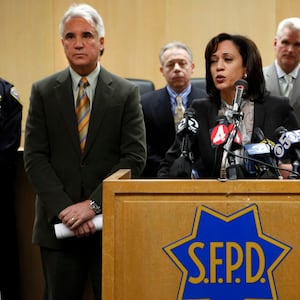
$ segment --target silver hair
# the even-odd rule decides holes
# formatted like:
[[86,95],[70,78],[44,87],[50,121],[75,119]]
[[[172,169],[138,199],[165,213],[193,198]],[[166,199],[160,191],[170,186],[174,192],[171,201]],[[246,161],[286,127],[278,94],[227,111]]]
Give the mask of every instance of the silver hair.
[[193,62],[193,55],[191,50],[188,46],[181,42],[177,41],[172,41],[174,42],[171,42],[162,47],[160,51],[159,58],[161,65],[165,64],[164,63],[163,58],[163,54],[168,50],[172,48],[176,48],[185,50],[187,52],[191,63]]
[[283,30],[286,28],[290,29],[292,31],[299,31],[300,29],[300,18],[296,17],[290,17],[292,18],[287,18],[282,20],[279,24],[277,28],[276,38],[281,38],[283,34]]
[[59,31],[62,38],[63,38],[65,22],[66,23],[70,18],[75,17],[79,17],[84,19],[90,24],[95,27],[96,30],[99,38],[104,37],[105,35],[105,31],[104,24],[102,18],[99,14],[94,8],[87,4],[74,4],[69,7],[69,8],[65,13],[60,23],[59,27]]

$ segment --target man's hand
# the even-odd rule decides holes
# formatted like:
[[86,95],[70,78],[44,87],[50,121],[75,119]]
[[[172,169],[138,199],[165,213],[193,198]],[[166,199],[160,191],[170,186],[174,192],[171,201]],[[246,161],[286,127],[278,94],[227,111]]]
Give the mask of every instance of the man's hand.
[[85,200],[85,201],[74,204],[66,208],[60,212],[59,217],[64,224],[71,230],[74,232],[77,237],[87,236],[95,233],[96,229],[94,223],[90,220],[95,216],[95,212],[90,209],[90,200]]

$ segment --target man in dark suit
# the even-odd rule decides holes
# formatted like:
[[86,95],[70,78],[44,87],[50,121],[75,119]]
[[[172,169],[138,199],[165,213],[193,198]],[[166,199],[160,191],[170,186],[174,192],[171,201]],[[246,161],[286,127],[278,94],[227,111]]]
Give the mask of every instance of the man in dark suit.
[[[276,35],[274,39],[274,47],[276,56],[276,60],[272,64],[263,68],[267,89],[274,95],[289,97],[291,106],[294,108],[298,123],[300,123],[300,76],[299,72],[300,66],[300,18],[294,17],[292,18],[288,18],[281,21],[278,26]],[[290,74],[291,78],[291,87],[289,90],[285,76]]]
[[147,159],[146,166],[142,175],[143,177],[156,178],[161,160],[163,159],[166,152],[174,141],[176,132],[176,125],[174,120],[174,116],[176,109],[176,96],[180,96],[185,109],[191,105],[192,99],[206,97],[206,91],[192,86],[190,82],[195,66],[192,53],[188,46],[180,42],[175,41],[167,44],[160,50],[160,70],[165,79],[167,84],[164,88],[147,93],[142,95],[141,100],[143,110],[146,129],[147,151]]
[[[102,19],[94,8],[85,4],[78,4],[70,7],[63,17],[60,28],[62,42],[70,67],[33,84],[31,93],[29,110],[26,125],[24,157],[25,169],[36,191],[36,214],[33,231],[33,243],[40,246],[45,283],[45,300],[60,300],[64,299],[82,300],[85,284],[90,278],[95,299],[101,299],[101,231],[97,231],[92,220],[96,214],[102,214],[102,181],[109,175],[121,168],[131,169],[133,178],[140,176],[145,164],[146,154],[145,130],[138,88],[128,81],[109,72],[98,62],[104,48],[104,27]],[[88,132],[86,137],[79,137],[80,120],[76,118],[78,92],[82,90],[77,86],[83,76],[88,82],[89,86],[84,85],[83,92],[80,97],[88,100],[87,116]],[[74,237],[57,240],[53,224],[61,222],[74,233]]]

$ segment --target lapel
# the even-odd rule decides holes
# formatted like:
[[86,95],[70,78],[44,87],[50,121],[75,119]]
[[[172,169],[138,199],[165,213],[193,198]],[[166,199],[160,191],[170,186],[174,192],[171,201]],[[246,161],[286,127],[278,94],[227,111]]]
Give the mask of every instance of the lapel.
[[68,68],[58,74],[56,79],[57,85],[54,87],[55,91],[55,98],[58,110],[60,111],[65,124],[65,127],[68,132],[67,136],[70,137],[75,148],[79,155],[83,154],[82,158],[85,157],[91,147],[97,136],[97,132],[100,126],[103,121],[103,117],[112,101],[112,96],[113,90],[111,87],[112,79],[109,72],[107,72],[102,66],[99,75],[94,96],[92,109],[87,139],[84,153],[81,152],[78,133],[77,122],[72,85],[72,79]]
[[158,128],[163,128],[160,132],[160,137],[162,137],[163,139],[164,134],[168,133],[171,137],[175,137],[176,128],[175,128],[173,115],[170,101],[170,97],[166,87],[162,88],[162,89],[155,91],[156,95],[153,99],[153,104],[151,108],[151,115],[152,121],[156,124],[155,127]]
[[296,103],[299,107],[300,103],[299,101],[300,97],[300,75],[299,73],[295,81],[294,82],[292,96],[291,98],[296,99]]
[[58,74],[56,80],[57,84],[54,88],[55,92],[55,97],[56,105],[61,114],[65,124],[65,127],[68,132],[67,136],[70,138],[74,146],[77,150],[80,155],[81,153],[77,125],[77,120],[75,112],[74,99],[72,87],[72,81],[70,73],[68,68]]
[[170,126],[175,127],[173,126],[174,122],[173,115],[171,106],[169,93],[168,93],[166,88],[162,88],[164,89],[161,89],[158,95],[157,101],[154,104],[152,112],[154,113],[153,118],[158,124],[170,124]]
[[273,63],[266,71],[267,87],[267,88],[272,94],[277,95],[282,95],[281,92],[280,85],[279,87],[279,82],[276,71],[275,64]]
[[109,72],[107,71],[101,66],[101,69],[98,78],[94,96],[89,126],[86,144],[85,149],[83,154],[84,156],[88,153],[96,139],[99,136],[97,132],[98,132],[101,125],[103,123],[104,117],[109,107],[113,102],[113,89],[111,85],[112,81],[112,78]]

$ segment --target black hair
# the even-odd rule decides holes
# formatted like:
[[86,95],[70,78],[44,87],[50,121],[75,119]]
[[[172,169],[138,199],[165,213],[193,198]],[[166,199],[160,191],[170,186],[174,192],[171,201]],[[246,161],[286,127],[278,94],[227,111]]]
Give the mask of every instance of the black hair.
[[244,36],[240,35],[233,35],[226,33],[221,33],[211,39],[207,45],[205,51],[206,77],[206,86],[207,92],[212,98],[216,98],[220,102],[220,91],[216,89],[213,80],[210,69],[211,65],[211,58],[213,54],[217,51],[218,46],[222,41],[229,40],[233,42],[237,47],[239,52],[242,57],[243,65],[246,69],[247,74],[247,78],[243,78],[248,82],[248,89],[246,95],[247,98],[253,101],[261,101],[266,93],[265,85],[265,81],[263,71],[262,61],[260,53],[255,43],[250,39]]

